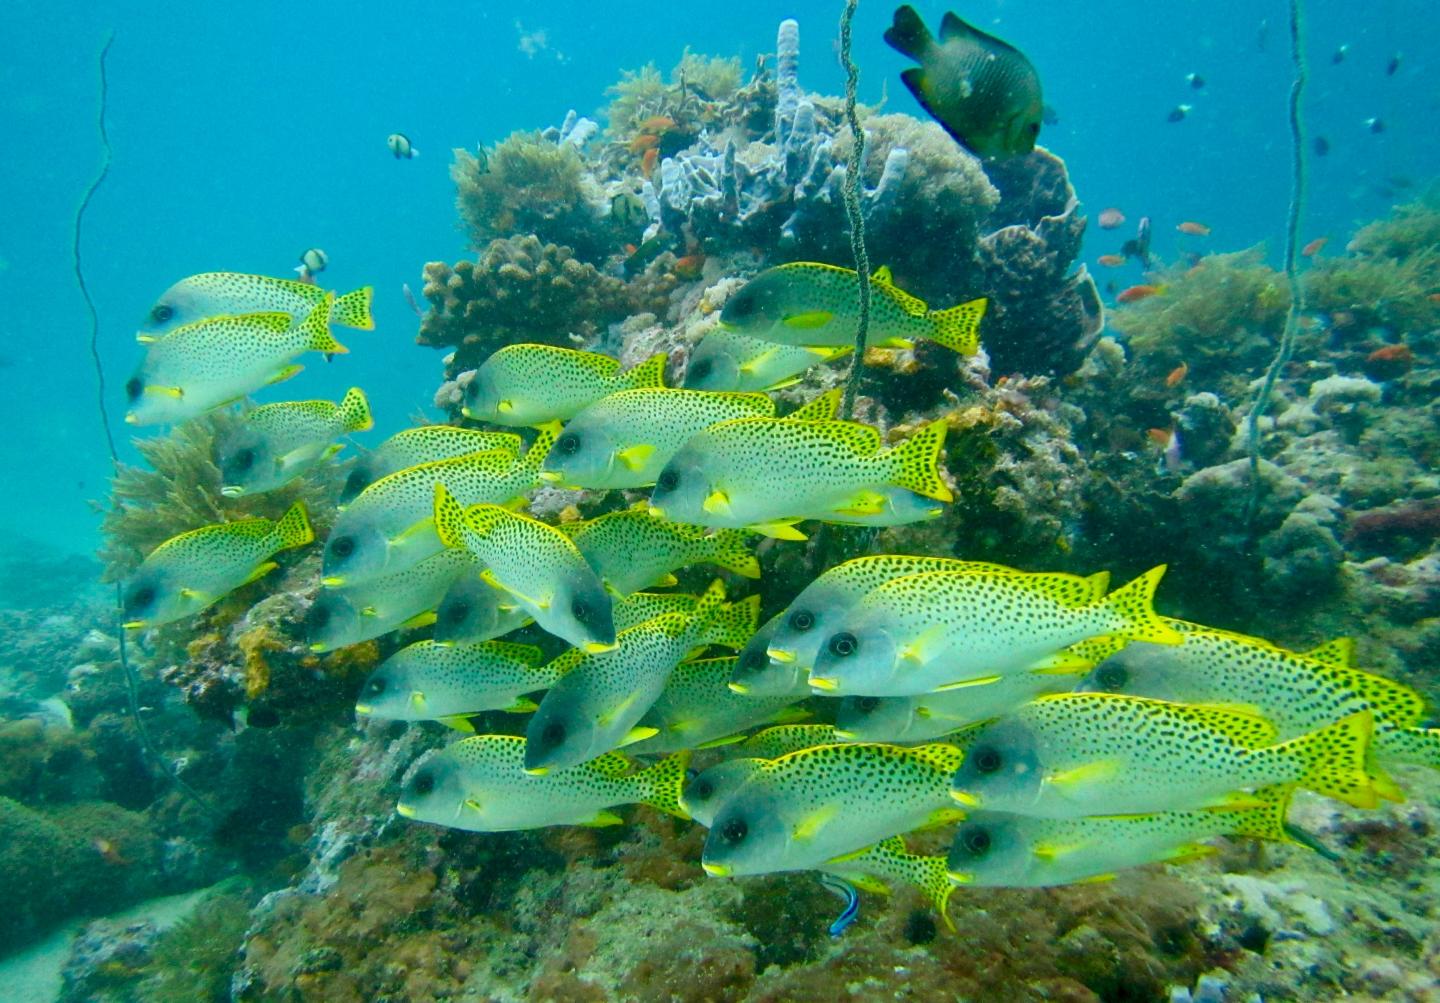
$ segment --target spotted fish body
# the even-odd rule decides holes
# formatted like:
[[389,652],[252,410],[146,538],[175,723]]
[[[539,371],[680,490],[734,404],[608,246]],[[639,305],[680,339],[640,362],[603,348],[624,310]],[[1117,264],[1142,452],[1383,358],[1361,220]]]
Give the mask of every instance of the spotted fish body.
[[373,672],[362,687],[356,712],[375,719],[413,721],[431,720],[459,726],[465,717],[491,710],[530,711],[537,705],[524,696],[549,688],[559,678],[545,669],[540,649],[530,645],[494,641],[457,645],[428,640],[414,643],[394,653]]
[[[729,298],[721,312],[720,323],[726,330],[783,345],[828,348],[853,347],[859,320],[859,281],[855,270],[814,262],[792,262],[763,271]],[[915,339],[931,339],[963,355],[975,354],[979,346],[979,326],[988,301],[980,298],[943,311],[933,312],[921,300],[894,286],[888,268],[879,269],[872,278],[867,347],[911,347]]]
[[722,806],[748,779],[752,770],[768,761],[799,751],[836,742],[832,726],[820,724],[785,724],[766,728],[727,749],[734,756],[701,772],[687,781],[681,799],[684,808],[696,822],[708,828]]
[[949,879],[959,884],[980,887],[1043,887],[1103,880],[1124,869],[1152,863],[1180,863],[1213,853],[1215,848],[1202,841],[1225,835],[1279,841],[1292,841],[1286,832],[1287,813],[1293,788],[1282,786],[1255,791],[1254,804],[1236,808],[1200,809],[1058,819],[1033,817],[1005,812],[980,811],[967,816],[956,831],[947,865]]
[[487,431],[437,424],[407,429],[395,434],[374,449],[363,454],[351,469],[338,501],[342,507],[348,504],[372,483],[399,470],[429,462],[459,457],[470,453],[503,450],[516,457],[521,453],[522,441],[516,433]]
[[728,683],[736,658],[731,656],[682,662],[670,672],[661,693],[639,722],[640,728],[655,728],[656,733],[629,748],[635,754],[665,753],[687,748],[697,748],[739,738],[748,728],[775,720],[807,694],[758,697],[742,695],[730,690]]
[[964,755],[957,747],[940,744],[909,748],[877,744],[844,744],[817,747],[789,754],[758,767],[714,817],[701,864],[710,875],[723,876],[818,868],[829,861],[896,834],[955,819],[962,814],[948,798],[948,782]]
[[916,695],[948,688],[991,685],[1007,674],[1029,672],[1070,674],[1091,667],[1062,656],[1065,648],[1101,636],[1178,644],[1179,636],[1154,613],[1150,600],[1164,570],[1160,565],[1103,598],[1095,598],[1091,581],[1068,575],[1003,573],[932,572],[895,579],[876,588],[844,615],[823,645],[809,676],[811,687],[837,695],[882,696]]
[[1052,818],[1218,807],[1239,807],[1254,799],[1243,791],[1278,784],[1296,784],[1360,807],[1374,807],[1378,797],[1366,764],[1372,724],[1368,710],[1286,743],[1274,744],[1275,728],[1263,718],[1211,706],[1187,705],[1110,694],[1070,693],[1039,698],[980,730],[953,781],[953,797],[966,806]]
[[303,505],[297,502],[278,521],[258,518],[209,525],[177,535],[157,546],[125,582],[122,594],[124,627],[137,629],[158,626],[198,613],[235,589],[267,574],[278,565],[269,559],[279,551],[309,544],[314,539]]
[[952,494],[939,476],[937,465],[947,426],[943,419],[926,426],[901,445],[883,450],[880,433],[872,427],[852,422],[751,418],[718,423],[693,435],[664,467],[651,498],[651,511],[672,520],[722,528],[746,528],[783,538],[804,539],[793,523],[812,518],[832,522],[883,525],[939,516],[941,504],[902,506],[896,519],[884,489],[894,488],[942,503],[952,500]]
[[738,394],[659,388],[622,391],[606,397],[586,408],[567,423],[545,464],[544,478],[568,486],[596,489],[641,487],[653,484],[667,462],[693,434],[710,425],[733,418],[774,415],[774,403],[764,394]]
[[778,344],[720,327],[705,335],[693,351],[687,363],[684,386],[688,389],[728,392],[747,392],[777,390],[797,383],[804,372],[817,365],[843,357],[853,351],[850,346],[828,348]]
[[368,430],[373,424],[367,400],[360,388],[352,388],[338,404],[324,400],[285,402],[261,406],[245,414],[239,427],[216,447],[216,458],[222,481],[221,493],[229,497],[267,492],[282,486],[311,469],[341,448],[334,440],[348,433]]
[[462,505],[511,503],[536,486],[539,466],[554,439],[554,430],[543,430],[525,456],[519,458],[504,450],[473,453],[407,468],[385,477],[369,486],[338,516],[326,544],[322,571],[324,584],[330,587],[352,586],[407,567],[443,549],[432,525],[435,485],[442,484]]
[[1011,570],[1000,565],[940,557],[881,554],[852,559],[827,570],[802,590],[779,617],[763,651],[770,660],[767,666],[755,661],[749,672],[744,659],[752,654],[753,641],[744,651],[734,681],[754,695],[768,692],[771,681],[780,682],[798,673],[803,684],[820,648],[841,616],[873,589],[896,578],[932,571],[984,571],[1003,573]]
[[631,760],[617,752],[583,764],[538,776],[525,772],[525,738],[489,734],[469,738],[421,757],[404,777],[397,812],[404,817],[465,830],[490,832],[523,830],[555,825],[615,825],[623,821],[608,809],[622,804],[641,803],[681,818],[687,817],[677,801],[690,754],[684,751],[638,771]]
[[[1118,693],[1186,703],[1213,703],[1251,711],[1270,720],[1278,729],[1277,740],[1289,740],[1364,710],[1372,713],[1375,723],[1370,751],[1377,761],[1411,763],[1440,768],[1440,729],[1419,727],[1426,716],[1425,698],[1408,686],[1350,667],[1281,648],[1259,639],[1176,620],[1166,621],[1184,637],[1177,646],[1133,645],[1097,667],[1080,686],[1081,690]],[[1385,795],[1398,799],[1399,791],[1385,790]]]
[[288,379],[303,367],[293,361],[306,351],[341,352],[346,350],[330,336],[326,322],[327,304],[322,302],[298,325],[288,313],[272,312],[214,316],[180,328],[147,344],[142,364],[125,386],[129,406],[125,421],[135,425],[179,422],[248,395],[264,386]]
[[612,598],[570,539],[550,525],[495,505],[478,505],[465,509],[442,484],[435,484],[434,521],[439,538],[446,548],[468,550],[484,567],[483,576],[491,584],[513,595],[518,606],[531,616],[541,629],[591,653],[610,650],[616,645]]
[[152,306],[137,334],[137,340],[147,343],[168,335],[181,327],[217,316],[269,312],[287,313],[295,324],[302,321],[318,306],[330,302],[322,321],[360,330],[371,330],[375,327],[369,311],[373,290],[368,286],[337,297],[313,284],[275,277],[231,272],[211,272],[191,276],[176,283],[166,290]]
[[895,835],[880,842],[827,863],[820,868],[822,872],[836,875],[865,890],[881,894],[889,894],[885,881],[898,881],[914,885],[922,891],[952,932],[956,929],[948,914],[948,900],[957,885],[948,875],[946,858],[938,855],[923,855],[910,852],[902,836]]
[[1084,665],[1095,665],[1126,644],[1122,639],[1103,637],[1066,648],[1065,661],[1076,664],[1075,674],[1021,673],[1006,675],[992,684],[918,695],[889,697],[851,696],[842,698],[836,713],[836,737],[849,741],[908,743],[931,741],[950,735],[958,729],[1009,713],[1028,701],[1040,696],[1072,691]]
[[562,525],[561,530],[566,533],[614,594],[627,595],[651,585],[673,583],[670,572],[693,564],[712,563],[747,578],[759,578],[759,564],[747,543],[747,534],[737,531],[707,532],[703,527],[686,525],[653,518],[646,511],[632,509],[608,514],[595,519]]
[[478,573],[474,561],[464,552],[443,550],[414,564],[355,586],[320,590],[306,617],[307,640],[312,651],[323,652],[372,639],[401,628],[423,626],[433,622],[433,611],[456,578]]
[[667,614],[617,634],[617,645],[612,651],[583,655],[548,692],[527,729],[527,769],[538,770],[568,767],[657,734],[655,727],[640,727],[639,721],[663,693],[672,670],[692,651],[714,645],[738,648],[754,629],[758,597],[725,605],[723,585],[716,581],[690,614]]
[[622,374],[619,361],[603,354],[529,343],[507,345],[488,357],[465,387],[462,413],[469,418],[507,426],[530,426],[568,420],[590,405],[612,393],[630,389],[662,387],[666,355],[658,354]]

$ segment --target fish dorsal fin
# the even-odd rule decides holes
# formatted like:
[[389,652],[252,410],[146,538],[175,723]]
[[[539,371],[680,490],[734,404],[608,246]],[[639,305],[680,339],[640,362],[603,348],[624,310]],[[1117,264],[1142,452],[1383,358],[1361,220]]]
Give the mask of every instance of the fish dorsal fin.
[[635,366],[624,374],[624,380],[629,387],[637,388],[650,387],[664,387],[664,372],[668,358],[667,354],[662,352],[654,355]]
[[617,751],[610,751],[590,761],[589,765],[596,772],[606,777],[617,778],[627,775],[631,768],[632,760],[624,754]]
[[1355,669],[1330,666],[1329,674],[1353,693],[1371,704],[1377,715],[1399,726],[1408,728],[1419,725],[1426,716],[1427,710],[1426,700],[1419,692],[1400,682]]
[[1010,44],[968,23],[952,12],[947,12],[942,18],[939,33],[939,39],[942,45],[953,40],[969,41],[987,50],[1014,55],[1024,59],[1022,54]]
[[1078,662],[1089,662],[1092,666],[1099,664],[1125,648],[1129,641],[1127,637],[1115,635],[1103,635],[1084,640],[1064,649],[1064,653]]
[[841,391],[838,387],[820,395],[784,417],[786,420],[819,421],[830,421],[835,419],[838,414],[841,400]]
[[1229,704],[1183,705],[1175,704],[1169,706],[1170,712],[1225,735],[1238,744],[1250,748],[1257,748],[1274,742],[1278,730],[1272,722],[1256,713],[1254,708]]
[[929,313],[928,303],[894,285],[887,268],[885,277],[876,279],[877,290],[880,294],[889,298],[907,314],[911,316],[922,317]]
[[1300,654],[1307,658],[1341,668],[1355,668],[1354,658],[1355,643],[1352,637],[1336,637]]
[[959,747],[945,743],[934,743],[905,750],[907,754],[943,772],[953,773],[959,768],[964,758],[964,753]]
[[871,281],[875,283],[888,284],[893,284],[893,278],[891,270],[888,265],[882,265],[875,270],[871,277]]

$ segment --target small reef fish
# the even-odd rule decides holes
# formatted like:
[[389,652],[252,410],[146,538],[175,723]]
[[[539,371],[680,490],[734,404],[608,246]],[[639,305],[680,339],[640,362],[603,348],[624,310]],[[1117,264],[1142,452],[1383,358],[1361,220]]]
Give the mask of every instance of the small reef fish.
[[819,880],[822,886],[840,898],[844,905],[840,914],[829,926],[827,931],[832,938],[841,936],[853,923],[859,914],[860,898],[856,887],[849,881],[837,875],[821,872]]
[[1364,120],[1363,124],[1368,131],[1373,134],[1378,134],[1383,133],[1386,129],[1386,124],[1383,119],[1376,117],[1371,117]]
[[682,524],[653,518],[643,509],[630,509],[601,516],[595,519],[560,526],[613,594],[624,596],[656,584],[674,584],[673,571],[695,564],[711,563],[747,578],[760,578],[760,566],[747,544],[748,534],[737,530],[726,530],[710,533],[703,527]]
[[641,163],[640,167],[642,176],[648,179],[652,177],[655,167],[659,160],[659,150],[657,146],[653,146],[645,150],[641,157]]
[[299,257],[300,264],[294,269],[299,277],[299,281],[309,284],[313,284],[315,276],[327,269],[328,265],[328,255],[321,248],[309,248]]
[[685,593],[661,593],[637,592],[617,599],[614,606],[614,616],[617,633],[661,616],[673,613],[692,615],[702,597]]
[[353,586],[384,573],[396,571],[442,550],[432,524],[435,484],[442,484],[465,505],[483,503],[510,504],[537,485],[539,468],[554,439],[557,426],[543,428],[525,456],[517,457],[506,449],[467,454],[405,468],[370,485],[339,514],[327,540],[322,559],[322,583],[329,587]]
[[539,426],[555,420],[566,421],[600,399],[621,390],[662,387],[666,355],[657,354],[622,374],[618,360],[601,354],[538,344],[509,344],[484,361],[465,388],[462,412],[467,418],[508,426]]
[[1141,284],[1128,287],[1117,294],[1116,301],[1120,303],[1128,303],[1137,302],[1158,295],[1163,295],[1166,289],[1164,285]]
[[1182,103],[1173,108],[1166,116],[1166,122],[1173,124],[1184,121],[1188,115],[1193,109],[1191,105]]
[[1212,229],[1207,225],[1193,221],[1184,221],[1176,225],[1177,231],[1183,234],[1202,237],[1211,235]]
[[[854,270],[813,262],[794,262],[764,270],[729,298],[721,311],[720,323],[725,329],[780,344],[819,348],[852,347],[858,324],[858,278]],[[930,311],[925,303],[894,285],[888,268],[880,268],[871,279],[872,296],[867,346],[910,348],[916,339],[929,339],[963,355],[973,355],[979,348],[979,327],[988,303],[983,297],[940,311]]]
[[1338,65],[1345,61],[1349,48],[1349,44],[1341,44],[1332,54],[1331,61],[1333,65]]
[[673,520],[714,527],[743,528],[784,539],[806,539],[794,526],[797,521],[813,518],[831,522],[894,526],[937,516],[954,497],[938,473],[938,463],[947,427],[943,418],[925,426],[900,445],[885,449],[878,429],[855,422],[797,420],[789,418],[743,418],[713,425],[693,435],[660,472],[650,503],[650,511]]
[[690,281],[700,278],[705,260],[705,255],[697,252],[685,255],[677,259],[672,270],[677,277]]
[[1324,248],[1328,242],[1328,236],[1323,236],[1310,241],[1304,245],[1300,253],[1302,257],[1309,258],[1313,258],[1319,254]]
[[1149,217],[1142,217],[1138,223],[1135,237],[1127,240],[1122,245],[1121,254],[1128,258],[1134,258],[1141,263],[1143,267],[1149,268],[1151,263],[1150,255],[1151,231],[1151,225]]
[[524,696],[551,687],[558,677],[547,670],[539,647],[500,641],[458,645],[426,640],[403,647],[377,667],[362,686],[356,706],[357,714],[379,720],[438,721],[460,730],[473,731],[468,717],[488,710],[533,711],[537,705]]
[[1151,599],[1165,568],[1162,564],[1103,597],[1096,596],[1092,581],[1071,575],[940,571],[900,577],[878,586],[842,616],[820,650],[809,678],[812,688],[837,695],[903,696],[971,686],[992,685],[1011,673],[1076,674],[1093,666],[1065,650],[1083,641],[1104,636],[1178,645],[1181,637],[1154,612]]
[[1049,819],[1002,812],[979,811],[966,818],[957,829],[946,864],[950,882],[977,887],[1036,888],[1108,880],[1121,870],[1152,863],[1181,863],[1214,853],[1216,848],[1201,841],[1225,835],[1291,843],[1286,818],[1293,788],[1279,785],[1255,791],[1252,804],[1245,807],[1152,812],[1127,815]]
[[[1313,652],[1296,653],[1255,638],[1177,620],[1166,621],[1184,637],[1181,645],[1160,647],[1141,643],[1119,652],[1097,666],[1076,690],[1113,693],[1186,703],[1214,703],[1248,711],[1269,720],[1277,729],[1277,741],[1290,740],[1363,710],[1371,712],[1374,722],[1371,751],[1380,763],[1401,762],[1440,768],[1440,729],[1421,727],[1427,716],[1426,701],[1417,691],[1403,684],[1356,669],[1349,664],[1349,644],[1333,644]],[[1376,783],[1381,796],[1400,798],[1398,791]]]
[[387,147],[395,159],[412,159],[420,155],[420,151],[413,146],[410,140],[405,134],[395,133],[387,136]]
[[[785,609],[744,648],[732,682],[744,693],[752,695],[789,691],[779,688],[790,668],[799,671],[802,685],[820,649],[844,614],[874,589],[887,582],[907,575],[936,571],[988,571],[1001,574],[1011,570],[1000,565],[941,557],[879,554],[855,558],[828,569],[805,587]],[[747,665],[745,659],[757,650],[773,662],[774,668],[760,664]],[[1102,595],[1105,584],[1098,586]]]
[[1117,254],[1102,254],[1097,258],[1097,262],[1104,267],[1114,268],[1123,266],[1126,262],[1127,258],[1123,255]]
[[328,300],[317,305],[307,319],[295,325],[289,313],[273,312],[214,317],[183,327],[147,344],[144,360],[124,387],[129,405],[125,421],[136,426],[179,422],[240,398],[264,386],[289,379],[304,367],[292,361],[307,350],[331,353],[348,351],[330,335],[326,319],[331,308]]
[[767,650],[773,637],[786,620],[786,612],[782,610],[759,628],[741,651],[733,669],[733,675],[728,685],[733,692],[749,697],[798,695],[805,696],[809,694],[808,671],[793,663],[785,663],[771,658]]
[[827,745],[800,751],[758,765],[715,815],[701,858],[705,873],[718,877],[813,869],[893,835],[962,818],[948,794],[949,779],[965,756],[956,746],[936,744],[911,748],[869,743]]
[[1098,224],[1101,229],[1115,229],[1122,225],[1127,220],[1122,211],[1116,208],[1106,208],[1099,213],[1098,220]]
[[532,622],[513,597],[485,582],[479,575],[481,569],[476,565],[474,574],[460,575],[449,587],[435,609],[436,618],[433,634],[435,641],[453,644],[468,644],[491,640]]
[[1181,364],[1170,371],[1167,375],[1164,382],[1167,388],[1172,388],[1180,384],[1186,377],[1188,373],[1188,363],[1182,362]]
[[893,48],[921,64],[902,72],[901,78],[921,106],[960,144],[981,158],[1017,157],[1032,152],[1045,114],[1040,78],[1029,59],[1015,47],[969,24],[950,11],[942,18],[938,40],[932,36],[917,12],[907,4],[896,9],[891,27],[884,32],[884,40]]
[[654,729],[654,734],[630,747],[629,751],[636,754],[668,753],[687,748],[704,748],[740,741],[747,729],[765,723],[803,718],[805,711],[789,708],[806,697],[805,693],[765,697],[755,697],[734,693],[728,685],[737,657],[729,656],[686,661],[676,666],[668,676],[661,694],[639,720],[639,728]]
[[774,402],[764,394],[715,393],[685,389],[650,388],[620,391],[603,398],[576,415],[565,426],[545,462],[541,478],[563,486],[595,489],[636,488],[654,484],[665,464],[693,434],[717,422],[739,417],[774,416]]
[[1312,147],[1314,154],[1318,157],[1323,157],[1329,154],[1330,148],[1330,142],[1324,135],[1316,136],[1313,142]]
[[126,581],[122,593],[123,627],[139,630],[165,624],[196,614],[238,587],[263,577],[279,565],[270,558],[278,552],[312,543],[313,535],[303,504],[297,502],[278,520],[255,518],[208,525],[172,537],[155,548]]
[[1387,77],[1392,77],[1397,73],[1401,66],[1402,62],[1402,54],[1397,52],[1389,60],[1386,65],[1385,73]]
[[433,611],[457,578],[478,574],[478,565],[463,552],[443,550],[412,565],[347,588],[329,588],[320,590],[305,617],[306,638],[311,651],[324,652],[373,639],[397,629],[427,626],[435,620]]
[[434,525],[440,540],[448,548],[469,550],[486,569],[481,573],[487,582],[510,593],[542,629],[590,653],[612,650],[616,643],[612,597],[570,539],[550,525],[498,506],[482,504],[466,508],[440,482],[434,485]]
[[575,652],[572,665],[546,694],[527,728],[526,770],[536,773],[571,766],[656,735],[657,728],[639,726],[640,720],[662,693],[671,671],[692,651],[716,644],[737,650],[754,631],[759,596],[727,605],[723,585],[718,580],[707,590],[690,614],[667,614],[618,633],[614,650],[592,654]]
[[707,828],[712,827],[714,816],[724,804],[748,779],[752,770],[770,760],[817,746],[835,744],[831,726],[815,724],[785,724],[768,728],[732,747],[739,755],[702,771],[687,781],[680,801],[694,820]]
[[245,414],[240,425],[216,445],[215,460],[221,474],[221,494],[227,497],[258,494],[279,488],[344,448],[334,440],[345,434],[371,429],[373,423],[367,399],[359,387],[350,389],[339,403],[321,400],[276,403],[259,407]]
[[[958,885],[948,877],[946,858],[938,855],[919,855],[910,852],[902,836],[896,835],[864,849],[844,856],[822,866],[822,877],[832,875],[862,889],[879,894],[889,894],[889,889],[881,879],[901,881],[914,885],[921,890],[952,932],[956,928],[948,913],[948,899]],[[842,927],[843,916],[830,926],[831,936],[838,936],[854,917],[853,912]]]
[[645,769],[635,770],[633,762],[621,753],[612,753],[581,765],[538,776],[525,772],[525,738],[484,734],[423,755],[406,773],[396,811],[404,818],[466,830],[488,832],[525,830],[555,825],[610,826],[624,821],[608,808],[637,802],[681,818],[687,818],[678,800],[690,754],[683,751]]
[[814,366],[848,355],[853,349],[847,345],[828,348],[782,345],[718,326],[705,336],[691,354],[685,373],[684,388],[700,390],[744,392],[775,390],[798,383],[802,374]]
[[353,465],[339,496],[339,503],[342,508],[355,499],[366,487],[385,476],[419,464],[458,457],[471,453],[503,450],[516,457],[521,453],[522,441],[518,434],[462,428],[446,424],[435,424],[406,429],[390,437],[374,449],[363,453]]
[[1320,730],[1274,745],[1275,727],[1264,718],[1222,707],[1182,704],[1104,693],[1069,693],[1039,698],[979,730],[953,780],[952,797],[968,808],[1021,812],[1030,816],[1053,818],[1244,806],[1255,801],[1245,790],[1279,784],[1295,784],[1360,808],[1374,808],[1379,800],[1366,764],[1373,722],[1369,711],[1354,714]]
[[[331,295],[313,284],[289,279],[233,272],[210,272],[191,276],[172,285],[153,304],[135,338],[142,344],[148,344],[182,327],[219,316],[275,312],[288,313],[295,323],[302,322]],[[374,322],[370,311],[373,289],[367,286],[334,298],[329,310],[327,322],[358,330],[373,330]]]
[[1206,80],[1200,74],[1192,72],[1186,75],[1185,79],[1192,89],[1196,90],[1200,90],[1204,89],[1206,85]]
[[610,218],[622,226],[633,228],[642,226],[649,222],[649,216],[643,200],[632,191],[623,191],[612,196],[610,204]]

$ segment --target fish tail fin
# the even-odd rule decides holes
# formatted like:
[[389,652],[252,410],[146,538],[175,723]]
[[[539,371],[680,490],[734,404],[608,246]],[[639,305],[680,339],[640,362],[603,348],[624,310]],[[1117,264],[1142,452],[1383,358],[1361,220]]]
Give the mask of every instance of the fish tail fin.
[[433,519],[435,529],[443,545],[448,548],[463,548],[465,520],[464,508],[442,483],[435,483]]
[[1318,793],[1360,808],[1373,809],[1379,804],[1375,781],[1367,768],[1373,724],[1373,714],[1367,710],[1350,715],[1330,725],[1268,749],[1276,754],[1287,755],[1299,764],[1302,771],[1297,783]]
[[884,32],[883,38],[894,49],[918,61],[923,61],[925,55],[935,43],[933,37],[921,18],[914,8],[907,4],[899,7],[894,14],[892,26]]
[[526,453],[522,462],[524,468],[533,474],[533,479],[538,481],[540,472],[545,460],[563,428],[563,424],[557,419],[537,426],[537,436],[530,448]]
[[290,549],[306,545],[314,540],[313,530],[309,522],[304,504],[297,500],[275,524],[273,531],[278,550]]
[[788,420],[810,420],[829,421],[837,418],[841,401],[841,388],[834,388],[820,395],[784,417]]
[[367,431],[373,428],[373,419],[366,396],[359,387],[351,387],[340,402],[338,409],[342,429],[347,432]]
[[932,312],[929,316],[933,329],[930,339],[962,355],[974,355],[980,347],[979,330],[981,321],[985,314],[988,302],[987,298],[981,297],[943,310]]
[[654,355],[629,370],[622,378],[626,387],[631,389],[664,388],[664,374],[669,355],[662,352]]
[[637,788],[635,801],[679,818],[689,820],[691,816],[681,805],[680,798],[686,778],[686,773],[691,754],[688,749],[667,757],[630,778]]
[[330,307],[328,316],[330,321],[350,328],[364,330],[373,330],[375,326],[371,311],[371,305],[373,297],[373,287],[366,286],[338,297]]
[[890,483],[929,498],[945,502],[953,501],[953,494],[940,477],[938,465],[948,426],[945,419],[938,419],[923,428],[887,454],[892,464]]
[[1260,804],[1236,811],[1233,825],[1229,834],[1272,841],[1293,842],[1287,827],[1287,816],[1295,786],[1288,784],[1282,784],[1256,790],[1252,795]]
[[329,317],[335,301],[334,294],[330,292],[323,301],[315,306],[301,323],[301,327],[306,336],[306,347],[311,350],[332,354],[346,354],[349,350],[335,339],[329,330]]
[[748,534],[740,530],[720,530],[713,536],[714,552],[710,559],[715,565],[747,578],[757,579],[762,575],[758,560],[748,544]]
[[1169,645],[1180,644],[1183,636],[1167,624],[1153,608],[1154,593],[1166,569],[1166,565],[1158,565],[1098,601],[1101,607],[1116,617],[1118,630],[1114,631],[1129,639]]

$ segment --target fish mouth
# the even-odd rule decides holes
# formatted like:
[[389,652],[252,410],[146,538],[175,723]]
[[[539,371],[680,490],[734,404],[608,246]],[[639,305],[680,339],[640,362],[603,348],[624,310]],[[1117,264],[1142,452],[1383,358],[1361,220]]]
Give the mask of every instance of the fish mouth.
[[330,588],[335,588],[343,586],[345,580],[344,576],[329,576],[321,578],[321,585]]
[[981,800],[978,796],[965,791],[951,790],[950,794],[953,800],[969,808],[979,808]]
[[727,684],[728,688],[733,692],[743,695],[748,694],[751,689],[748,685],[732,681]]
[[538,767],[530,768],[528,767],[523,770],[527,775],[536,777],[546,775],[550,769],[549,767]]
[[854,731],[842,730],[837,728],[832,731],[834,737],[846,740],[855,740],[858,736]]
[[367,715],[371,714],[373,709],[371,705],[365,704],[357,704],[354,709],[357,715]]
[[408,819],[412,819],[416,817],[415,810],[402,802],[396,805],[395,810],[397,814]]
[[966,884],[973,883],[974,879],[974,874],[970,872],[963,872],[947,870],[946,874],[948,879],[957,884]]
[[646,509],[647,512],[650,516],[663,519],[665,517],[663,508],[652,504],[647,504]]
[[619,642],[613,642],[606,644],[599,642],[586,642],[582,647],[586,653],[595,654],[603,653],[615,650],[619,647]]
[[223,496],[229,498],[240,497],[244,492],[244,487],[226,485],[221,487],[220,492]]
[[125,423],[132,425],[138,425],[138,418],[132,413],[127,413],[124,419]]
[[143,620],[133,620],[122,623],[122,628],[127,629],[144,629],[147,625],[147,621]]
[[563,475],[559,471],[541,470],[538,474],[538,478],[543,481],[550,484],[558,484],[561,480]]
[[792,663],[796,660],[795,654],[791,651],[787,649],[773,648],[767,648],[766,653],[769,658],[775,661],[787,664]]
[[328,646],[321,642],[315,642],[308,645],[309,650],[313,652],[320,653],[324,652],[328,650]]
[[835,692],[838,688],[838,682],[833,678],[810,676],[808,682],[811,688],[825,692]]
[[728,876],[732,873],[732,869],[726,865],[702,862],[702,868],[709,876],[718,877],[724,877]]

